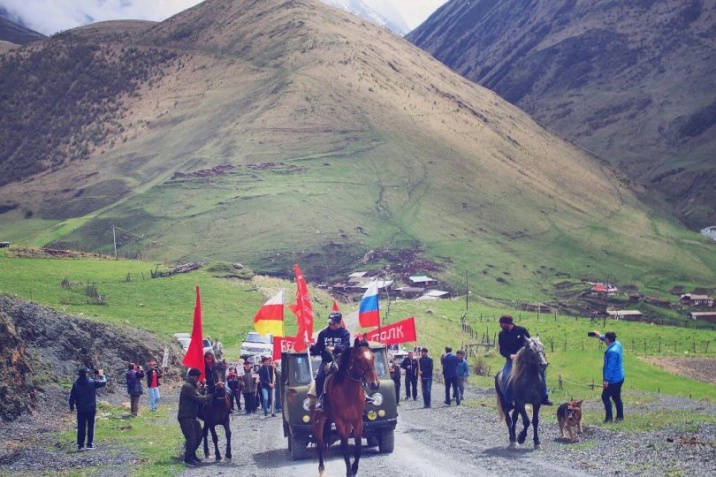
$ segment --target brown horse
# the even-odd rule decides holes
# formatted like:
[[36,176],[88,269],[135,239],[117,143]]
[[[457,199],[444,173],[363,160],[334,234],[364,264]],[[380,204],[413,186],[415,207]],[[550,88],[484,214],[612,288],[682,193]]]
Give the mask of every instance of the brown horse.
[[203,433],[203,445],[205,457],[209,457],[208,436],[210,430],[212,438],[214,444],[216,460],[221,462],[222,458],[218,444],[218,438],[215,427],[219,425],[223,426],[225,431],[226,444],[225,456],[227,460],[232,460],[231,443],[231,434],[230,423],[231,405],[224,381],[218,381],[215,385],[214,397],[211,402],[204,404],[198,416],[204,420]]
[[[335,423],[336,430],[341,440],[341,449],[346,465],[346,476],[351,477],[357,475],[358,467],[362,449],[363,417],[366,404],[363,383],[367,382],[372,390],[378,389],[379,381],[375,367],[375,357],[367,342],[356,338],[353,346],[346,349],[341,357],[338,372],[327,377],[323,411],[312,410],[313,432],[316,441],[319,457],[319,475],[324,476],[324,453],[331,441],[330,434],[331,430],[330,423]],[[351,466],[348,443],[352,432],[354,439],[354,461]]]

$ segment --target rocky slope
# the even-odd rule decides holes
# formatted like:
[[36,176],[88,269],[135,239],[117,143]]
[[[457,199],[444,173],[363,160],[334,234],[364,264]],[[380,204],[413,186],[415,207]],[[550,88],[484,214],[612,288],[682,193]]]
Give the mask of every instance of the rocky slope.
[[7,366],[0,367],[0,418],[9,422],[24,414],[38,412],[49,400],[66,399],[69,384],[75,378],[77,369],[84,366],[94,369],[103,368],[108,377],[108,386],[101,392],[109,401],[116,394],[118,400],[125,397],[124,381],[123,376],[128,362],[136,362],[144,365],[151,360],[161,362],[165,348],[169,349],[172,364],[178,364],[179,351],[176,345],[169,345],[150,333],[130,328],[119,328],[77,317],[66,315],[45,307],[6,296],[0,296],[0,357]]

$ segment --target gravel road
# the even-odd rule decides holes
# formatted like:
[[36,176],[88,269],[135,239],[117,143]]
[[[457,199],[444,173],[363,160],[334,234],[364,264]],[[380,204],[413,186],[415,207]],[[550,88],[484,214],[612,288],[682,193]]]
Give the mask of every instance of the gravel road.
[[[507,434],[495,411],[493,389],[467,387],[464,405],[447,407],[442,402],[443,387],[438,382],[433,389],[433,409],[422,409],[422,401],[402,401],[395,437],[395,451],[391,454],[379,454],[376,449],[364,449],[359,475],[369,477],[401,476],[424,477],[465,475],[490,476],[605,476],[609,475],[702,477],[716,475],[716,426],[712,424],[685,423],[654,431],[637,433],[620,431],[619,424],[605,426],[586,421],[580,443],[573,443],[560,439],[553,408],[542,408],[540,431],[543,450],[533,451],[531,437],[523,447],[516,450],[508,449]],[[25,416],[12,423],[0,424],[0,475],[49,475],[57,471],[79,471],[88,467],[99,467],[98,476],[113,477],[129,475],[124,463],[133,457],[128,451],[107,443],[94,452],[76,453],[72,445],[47,445],[55,440],[51,435],[60,428],[71,428],[74,419],[65,412],[65,394],[48,397],[45,413],[35,416]],[[212,477],[218,475],[230,475],[270,477],[300,477],[317,475],[317,459],[292,461],[287,450],[280,417],[262,420],[256,415],[237,414],[232,419],[234,460],[229,463],[207,463],[180,472],[185,477]],[[701,415],[716,416],[716,404],[665,395],[631,395],[627,394],[627,403],[639,401],[641,406],[626,405],[626,418],[646,409],[685,410]],[[326,464],[327,476],[343,476],[345,469],[339,447],[334,445]],[[176,409],[176,390],[166,388],[162,399],[172,416]],[[585,402],[585,408],[601,412],[601,402]],[[45,416],[63,416],[59,421]]]
[[[399,421],[395,437],[395,451],[391,454],[381,454],[375,449],[364,449],[358,474],[367,477],[401,476],[424,477],[464,475],[525,477],[538,475],[577,476],[631,475],[652,477],[663,475],[694,476],[716,475],[716,426],[710,425],[676,427],[648,433],[621,433],[617,424],[606,427],[585,423],[585,432],[578,444],[560,439],[554,409],[550,407],[542,413],[541,436],[543,450],[533,451],[531,437],[519,450],[508,449],[506,428],[499,422],[494,406],[478,405],[493,398],[495,393],[491,389],[468,388],[465,405],[447,407],[440,401],[443,389],[438,383],[433,392],[438,404],[430,409],[423,409],[421,400],[401,402]],[[230,463],[208,463],[196,468],[185,470],[181,475],[191,477],[207,477],[219,474],[286,477],[317,475],[317,459],[294,462],[290,459],[283,436],[280,417],[261,420],[256,416],[238,415],[233,422],[236,432],[234,461]],[[653,407],[692,409],[712,414],[716,412],[716,405],[667,396],[651,396]],[[327,476],[345,476],[345,468],[338,445],[334,445],[326,465]]]

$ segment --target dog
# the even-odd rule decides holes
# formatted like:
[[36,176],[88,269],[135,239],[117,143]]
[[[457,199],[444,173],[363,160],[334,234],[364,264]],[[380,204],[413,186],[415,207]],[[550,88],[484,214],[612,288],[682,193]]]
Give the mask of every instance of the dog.
[[[576,401],[572,400],[568,402],[560,405],[557,410],[557,416],[560,432],[560,437],[564,439],[566,437],[564,431],[566,426],[571,442],[579,441],[578,433],[579,434],[583,433],[582,424],[581,422],[582,418],[581,406],[584,400]],[[572,429],[576,427],[576,434]]]

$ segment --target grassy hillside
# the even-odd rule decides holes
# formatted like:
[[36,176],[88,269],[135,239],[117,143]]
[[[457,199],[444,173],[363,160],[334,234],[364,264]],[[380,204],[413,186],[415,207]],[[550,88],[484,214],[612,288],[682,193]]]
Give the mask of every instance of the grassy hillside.
[[[253,328],[252,319],[259,307],[280,289],[284,289],[287,304],[295,301],[295,285],[291,282],[258,276],[250,280],[226,278],[226,269],[218,264],[210,265],[195,272],[156,279],[148,278],[158,264],[126,260],[15,259],[4,252],[0,254],[0,293],[10,294],[73,314],[108,323],[145,329],[171,340],[174,332],[191,331],[194,303],[194,286],[200,285],[202,296],[204,334],[221,340],[227,349],[227,358],[231,361],[238,359],[238,347],[245,333]],[[511,313],[519,324],[525,326],[545,343],[550,364],[548,376],[549,385],[558,396],[598,396],[598,390],[590,385],[600,382],[602,351],[597,341],[586,337],[586,332],[595,329],[615,331],[625,350],[628,379],[626,389],[678,394],[700,398],[713,398],[716,386],[687,378],[675,377],[640,358],[675,356],[691,356],[697,358],[716,358],[716,331],[688,329],[612,320],[607,321],[529,313],[498,306],[485,300],[472,301],[466,313],[464,299],[441,301],[388,300],[381,295],[381,314],[384,323],[390,323],[412,316],[416,319],[419,341],[416,345],[429,347],[433,356],[437,358],[446,344],[456,349],[471,343],[494,342],[498,330],[497,319],[503,313]],[[479,360],[488,376],[472,378],[481,386],[490,386],[490,376],[503,364],[503,359],[492,349],[468,357],[473,367]],[[311,287],[311,295],[316,315],[316,331],[322,327],[334,300],[323,291]],[[104,305],[91,304],[85,292],[87,285],[93,285],[103,298]],[[295,317],[286,310],[286,329],[288,334],[295,334]],[[358,303],[344,303],[339,306],[345,314],[356,313]],[[460,318],[465,313],[466,324],[473,328],[474,336],[464,333]],[[62,286],[62,281],[69,282],[70,286]]]
[[[288,276],[295,261],[316,281],[329,281],[356,269],[383,269],[403,275],[428,273],[442,279],[446,287],[459,291],[467,278],[475,293],[510,299],[549,299],[553,283],[566,277],[609,279],[658,294],[677,283],[716,284],[714,244],[639,203],[628,181],[585,152],[544,130],[533,120],[492,93],[461,78],[412,45],[350,15],[304,0],[294,2],[208,0],[158,25],[114,22],[70,31],[11,57],[38,78],[44,71],[30,66],[39,58],[50,62],[52,74],[67,74],[62,83],[81,73],[53,63],[48,51],[92,51],[78,63],[105,73],[118,62],[137,74],[131,91],[109,91],[100,103],[114,114],[100,114],[78,137],[62,135],[63,144],[79,144],[89,129],[105,137],[86,146],[88,156],[69,157],[51,170],[0,187],[0,239],[30,245],[113,253],[115,232],[120,256],[163,262],[214,260],[242,263],[261,273]],[[88,94],[63,115],[84,120],[96,98]],[[32,100],[31,91],[20,87],[7,101]],[[63,124],[51,109],[46,112],[50,125]]]

